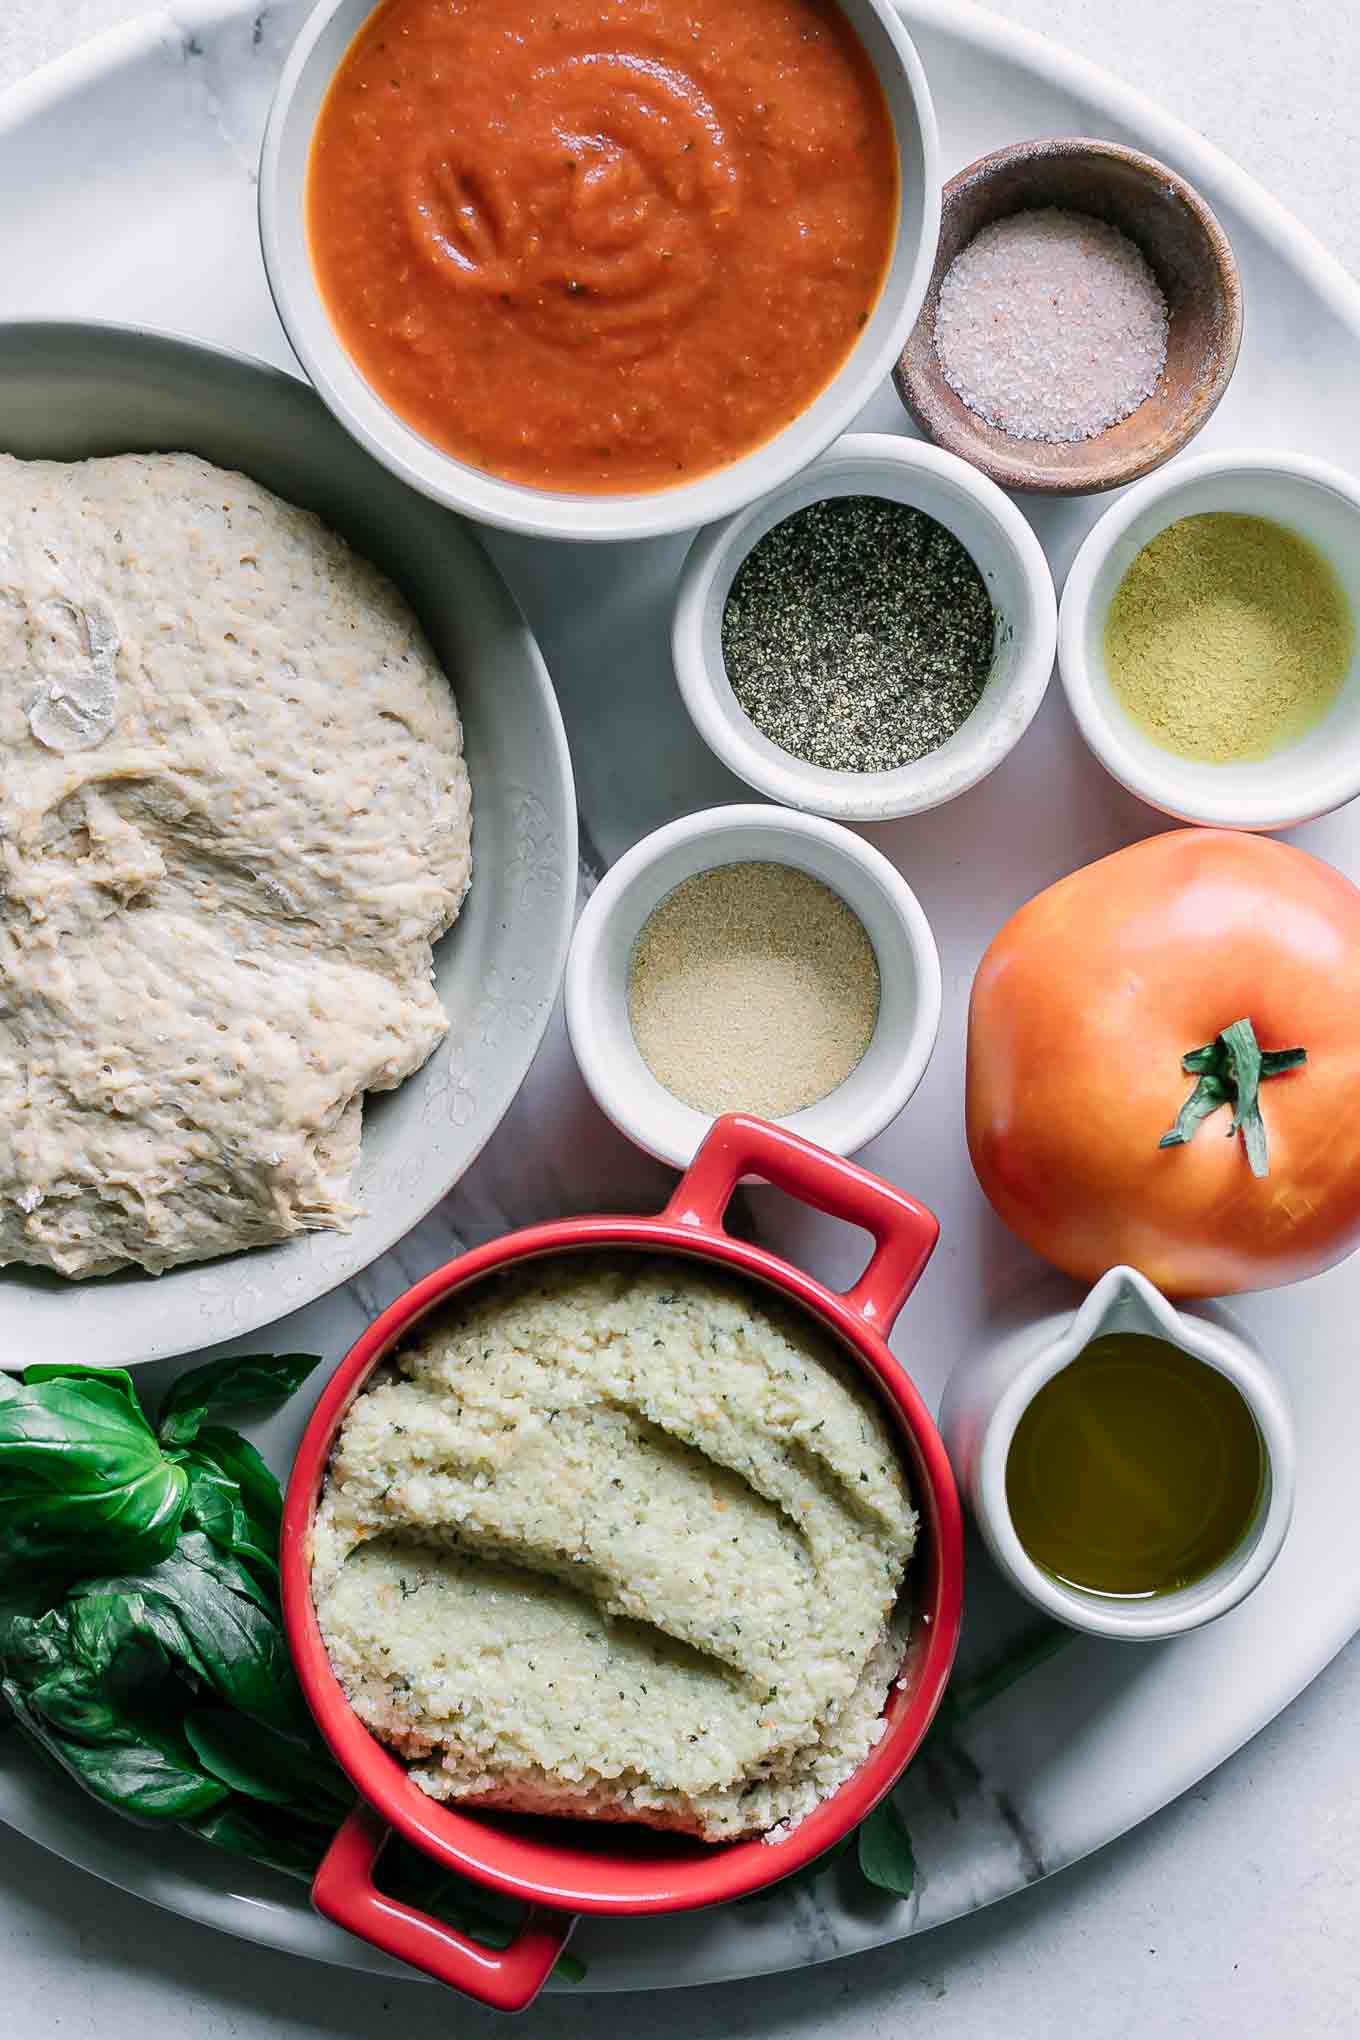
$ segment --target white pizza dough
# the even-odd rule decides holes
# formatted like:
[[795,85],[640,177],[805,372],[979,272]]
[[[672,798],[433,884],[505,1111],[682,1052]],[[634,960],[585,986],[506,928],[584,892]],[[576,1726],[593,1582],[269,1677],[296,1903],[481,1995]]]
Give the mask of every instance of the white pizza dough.
[[136,1262],[151,1271],[349,1221],[364,1091],[394,1087],[427,1059],[448,1026],[433,986],[431,944],[455,919],[470,880],[470,791],[454,697],[410,610],[391,584],[318,521],[246,478],[181,453],[60,463],[0,458],[0,1264],[28,1262],[82,1277]]

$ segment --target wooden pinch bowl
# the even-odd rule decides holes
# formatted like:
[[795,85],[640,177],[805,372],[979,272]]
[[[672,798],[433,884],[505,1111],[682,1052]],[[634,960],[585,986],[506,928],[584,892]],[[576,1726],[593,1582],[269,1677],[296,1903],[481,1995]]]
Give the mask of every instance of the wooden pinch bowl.
[[[922,311],[893,375],[898,392],[922,432],[1006,489],[1052,495],[1094,493],[1119,487],[1152,473],[1188,443],[1206,423],[1226,391],[1238,358],[1243,318],[1241,283],[1230,243],[1209,206],[1179,174],[1144,153],[1101,139],[1062,137],[1025,141],[987,155],[960,172],[945,186],[938,253]],[[1129,417],[1088,439],[1070,444],[1018,439],[989,424],[966,407],[944,378],[934,343],[940,286],[954,259],[985,226],[1017,212],[1050,205],[1101,218],[1126,234],[1142,250],[1162,290],[1169,310],[1167,362],[1156,389]]]

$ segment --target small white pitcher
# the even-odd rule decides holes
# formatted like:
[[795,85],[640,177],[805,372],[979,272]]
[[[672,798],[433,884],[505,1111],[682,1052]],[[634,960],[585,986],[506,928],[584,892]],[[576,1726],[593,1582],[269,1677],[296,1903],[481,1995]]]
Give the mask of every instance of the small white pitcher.
[[[1263,1356],[1226,1314],[1212,1304],[1177,1310],[1143,1275],[1123,1265],[1104,1274],[1077,1311],[1054,1307],[1055,1285],[1039,1285],[995,1322],[988,1348],[961,1361],[948,1383],[939,1421],[957,1478],[994,1560],[1010,1581],[1038,1607],[1079,1631],[1142,1642],[1174,1636],[1212,1621],[1240,1602],[1263,1579],[1281,1549],[1293,1511],[1296,1454],[1292,1419],[1282,1388]],[[1006,1498],[1006,1463],[1018,1423],[1035,1394],[1098,1336],[1111,1333],[1136,1333],[1161,1338],[1217,1370],[1236,1386],[1255,1419],[1263,1446],[1264,1478],[1258,1510],[1238,1547],[1221,1565],[1197,1582],[1156,1597],[1126,1599],[1089,1592],[1060,1581],[1031,1560],[1016,1534]]]

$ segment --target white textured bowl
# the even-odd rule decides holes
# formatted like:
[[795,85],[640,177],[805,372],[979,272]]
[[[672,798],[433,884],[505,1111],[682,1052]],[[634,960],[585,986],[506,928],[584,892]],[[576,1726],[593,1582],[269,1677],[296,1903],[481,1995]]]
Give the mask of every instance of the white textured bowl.
[[[818,462],[752,508],[697,534],[681,574],[671,642],[677,680],[690,717],[715,754],[746,783],[788,806],[849,821],[872,821],[913,814],[939,805],[970,789],[996,768],[1023,735],[1043,699],[1054,666],[1057,602],[1044,550],[1024,516],[997,486],[956,456],[924,443],[894,435],[856,434],[843,437]],[[974,712],[946,743],[913,764],[876,774],[836,771],[801,761],[766,738],[740,708],[728,680],[721,646],[722,617],[729,590],[743,560],[770,529],[814,501],[864,493],[916,507],[950,529],[979,567],[998,618],[991,674]]]
[[628,978],[634,944],[654,909],[684,880],[700,872],[738,862],[767,861],[790,865],[819,879],[842,898],[861,921],[875,951],[882,986],[876,1028],[864,1057],[842,1084],[818,1102],[780,1123],[840,1155],[855,1153],[894,1120],[920,1083],[934,1047],[941,1011],[941,972],[935,939],[915,895],[887,859],[848,830],[813,817],[753,805],[727,807],[691,814],[650,834],[623,856],[599,884],[580,918],[569,955],[565,992],[566,1022],[580,1069],[597,1103],[618,1128],[651,1154],[678,1167],[688,1166],[713,1120],[677,1099],[654,1077],[637,1048],[628,1014]]
[[385,466],[430,497],[492,525],[537,536],[587,540],[631,539],[688,529],[720,517],[772,490],[821,452],[851,421],[893,367],[919,312],[932,270],[939,229],[940,187],[936,122],[924,70],[891,0],[837,0],[874,65],[894,123],[902,198],[892,258],[878,303],[845,363],[809,409],[757,450],[694,482],[662,491],[604,496],[543,490],[507,481],[456,460],[404,423],[373,390],[350,359],[329,319],[312,268],[305,227],[305,181],[312,134],[326,91],[353,38],[373,9],[374,0],[319,0],[285,63],[266,127],[260,167],[259,222],[265,267],[278,312],[293,349],[320,395],[342,425]]
[[1298,742],[1259,761],[1223,764],[1181,758],[1153,743],[1124,712],[1114,693],[1103,656],[1107,613],[1120,582],[1140,551],[1165,528],[1187,515],[1230,511],[1276,520],[1311,542],[1328,559],[1360,620],[1360,483],[1339,470],[1311,458],[1249,451],[1183,460],[1135,486],[1098,521],[1076,556],[1062,595],[1059,626],[1059,668],[1069,705],[1089,748],[1117,781],[1154,807],[1185,822],[1258,831],[1283,830],[1330,811],[1360,794],[1360,651],[1355,655],[1337,700],[1325,718]]
[[473,884],[458,922],[434,947],[435,986],[451,1020],[449,1032],[429,1060],[393,1092],[367,1095],[354,1193],[363,1212],[349,1232],[318,1231],[152,1277],[131,1269],[78,1283],[17,1264],[0,1271],[0,1349],[9,1364],[87,1357],[118,1367],[201,1348],[274,1322],[352,1278],[411,1229],[460,1178],[501,1120],[524,1080],[551,1013],[570,937],[576,894],[576,808],[567,742],[554,692],[535,639],[468,526],[394,482],[342,432],[299,378],[228,352],[139,329],[80,322],[0,322],[0,448],[26,459],[74,460],[118,452],[180,448],[255,479],[290,502],[316,512],[393,579],[411,601],[456,691],[473,791]]
[[[994,1318],[982,1345],[959,1362],[946,1387],[939,1419],[954,1470],[993,1559],[1008,1581],[1044,1612],[1084,1633],[1132,1642],[1155,1642],[1200,1628],[1234,1608],[1263,1581],[1282,1549],[1293,1514],[1297,1453],[1294,1425],[1286,1394],[1262,1352],[1227,1312],[1213,1302],[1175,1308],[1141,1273],[1121,1265],[1102,1275],[1074,1314],[1070,1307],[1074,1286],[1054,1276],[1013,1297]],[[1236,1388],[1254,1419],[1264,1456],[1264,1479],[1256,1510],[1236,1549],[1208,1574],[1178,1589],[1155,1595],[1110,1596],[1077,1587],[1049,1573],[1030,1556],[1015,1528],[1009,1505],[1007,1479],[1010,1450],[1023,1415],[1039,1392],[1101,1335],[1128,1333],[1164,1340],[1225,1377]]]

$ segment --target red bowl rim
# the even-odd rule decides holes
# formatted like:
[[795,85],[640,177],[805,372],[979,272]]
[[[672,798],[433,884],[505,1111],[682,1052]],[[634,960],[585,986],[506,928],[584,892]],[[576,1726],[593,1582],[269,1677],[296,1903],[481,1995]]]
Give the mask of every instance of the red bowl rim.
[[[285,1626],[301,1688],[325,1742],[358,1791],[404,1839],[443,1866],[509,1896],[573,1912],[640,1915],[692,1909],[733,1900],[776,1883],[821,1855],[854,1828],[894,1786],[919,1748],[943,1696],[957,1648],[963,1604],[963,1533],[957,1486],[939,1433],[914,1384],[877,1331],[840,1296],[783,1258],[723,1233],[661,1217],[600,1216],[559,1220],[516,1231],[458,1256],[407,1290],[374,1321],[336,1368],[305,1429],[288,1483],[279,1551]],[[920,1526],[913,1566],[915,1613],[903,1666],[888,1696],[883,1737],[849,1779],[774,1845],[759,1836],[653,1858],[561,1843],[544,1834],[503,1830],[492,1811],[464,1811],[427,1797],[354,1713],[331,1667],[310,1592],[310,1532],[322,1482],[339,1424],[374,1369],[429,1310],[487,1274],[527,1260],[590,1248],[658,1251],[723,1265],[773,1288],[820,1319],[874,1379],[903,1439]]]

